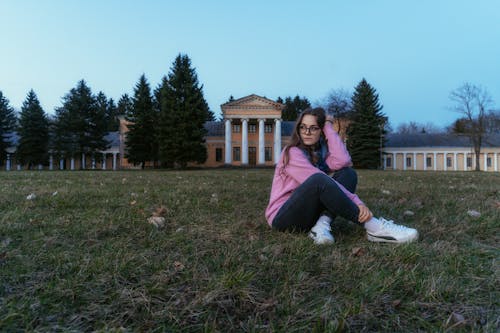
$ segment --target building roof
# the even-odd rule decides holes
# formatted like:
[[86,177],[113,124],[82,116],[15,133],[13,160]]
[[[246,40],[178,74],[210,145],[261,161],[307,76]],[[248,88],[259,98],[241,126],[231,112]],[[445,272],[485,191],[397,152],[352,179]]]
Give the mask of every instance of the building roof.
[[226,108],[238,107],[249,104],[253,104],[264,105],[277,109],[281,109],[285,106],[283,104],[279,103],[265,97],[259,96],[255,94],[252,94],[247,96],[229,101],[221,105],[221,107],[223,110]]
[[[109,143],[109,148],[119,148],[120,144],[120,133],[118,132],[110,132],[104,136],[105,140]],[[16,148],[19,143],[19,135],[15,132],[10,132],[6,134],[7,141],[8,140],[9,141],[11,145],[9,149],[9,153],[11,153],[15,152]]]
[[[385,135],[387,140],[385,146],[387,148],[399,148],[422,147],[471,147],[470,139],[465,136],[459,136],[454,134],[440,133],[425,133],[407,134],[393,133]],[[483,139],[482,147],[500,147],[500,134],[490,134]]]
[[204,126],[207,131],[207,136],[225,136],[225,126],[223,122],[221,121],[208,121],[206,122],[205,122]]
[[120,134],[117,130],[116,132],[110,132],[105,136],[105,140],[109,143],[110,148],[115,147],[119,147],[120,145]]

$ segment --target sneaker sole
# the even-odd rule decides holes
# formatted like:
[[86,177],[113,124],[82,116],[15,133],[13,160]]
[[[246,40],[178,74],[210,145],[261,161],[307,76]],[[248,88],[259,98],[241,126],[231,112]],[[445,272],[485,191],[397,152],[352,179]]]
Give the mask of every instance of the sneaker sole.
[[408,243],[412,242],[418,239],[418,233],[416,233],[405,238],[397,240],[398,239],[393,239],[383,238],[371,235],[372,234],[367,234],[367,239],[372,242],[378,242],[395,243],[397,244]]

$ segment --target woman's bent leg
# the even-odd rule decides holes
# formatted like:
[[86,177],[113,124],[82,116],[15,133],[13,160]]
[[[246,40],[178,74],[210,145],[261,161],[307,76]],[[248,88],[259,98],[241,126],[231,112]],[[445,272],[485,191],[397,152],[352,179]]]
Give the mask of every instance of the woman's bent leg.
[[333,179],[344,186],[346,189],[352,193],[355,193],[357,185],[358,180],[356,171],[352,168],[350,167],[346,167],[334,172],[332,176]]
[[340,188],[335,181],[325,174],[319,173],[313,175],[297,188],[287,202],[283,205],[274,219],[272,224],[273,228],[280,230],[289,230],[308,231],[313,227],[322,211],[327,210],[332,214],[339,215],[347,219],[357,222],[359,214],[359,208],[345,194]]

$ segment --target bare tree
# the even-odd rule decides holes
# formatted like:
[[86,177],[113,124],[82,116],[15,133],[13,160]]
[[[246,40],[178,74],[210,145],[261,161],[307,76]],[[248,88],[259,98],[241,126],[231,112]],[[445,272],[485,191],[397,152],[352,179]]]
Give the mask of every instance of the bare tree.
[[406,134],[429,133],[439,133],[443,131],[444,130],[430,122],[425,123],[425,124],[412,121],[408,122],[410,123],[402,123],[397,126],[396,132],[402,134]]
[[396,132],[402,134],[412,134],[419,133],[419,126],[416,122],[412,121],[408,122],[410,123],[402,123],[397,126]]
[[347,124],[346,120],[349,116],[352,109],[351,98],[352,94],[348,90],[340,88],[332,90],[322,103],[325,110],[334,117],[334,121],[338,129],[339,133],[344,133],[346,129]]
[[481,148],[484,139],[488,132],[488,125],[489,115],[493,112],[491,109],[493,101],[489,94],[484,88],[468,83],[466,83],[451,92],[450,98],[455,104],[453,110],[462,115],[461,122],[459,127],[462,134],[470,138],[475,154],[475,170],[480,171],[480,165],[479,160]]

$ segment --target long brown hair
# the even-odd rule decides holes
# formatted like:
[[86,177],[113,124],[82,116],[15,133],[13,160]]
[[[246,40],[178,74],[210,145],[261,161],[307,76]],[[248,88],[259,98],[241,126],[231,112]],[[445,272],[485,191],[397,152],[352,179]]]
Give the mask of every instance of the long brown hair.
[[[300,134],[299,128],[305,115],[310,115],[315,116],[319,127],[323,129],[325,122],[326,118],[324,109],[320,107],[314,108],[308,108],[301,112],[296,121],[290,142],[285,148],[283,152],[284,156],[283,165],[286,166],[289,161],[289,152],[290,148],[294,147],[298,147],[305,150],[309,153],[311,160],[314,160],[314,155],[313,153],[314,147],[308,147],[303,144]],[[323,136],[323,132],[321,135]]]

